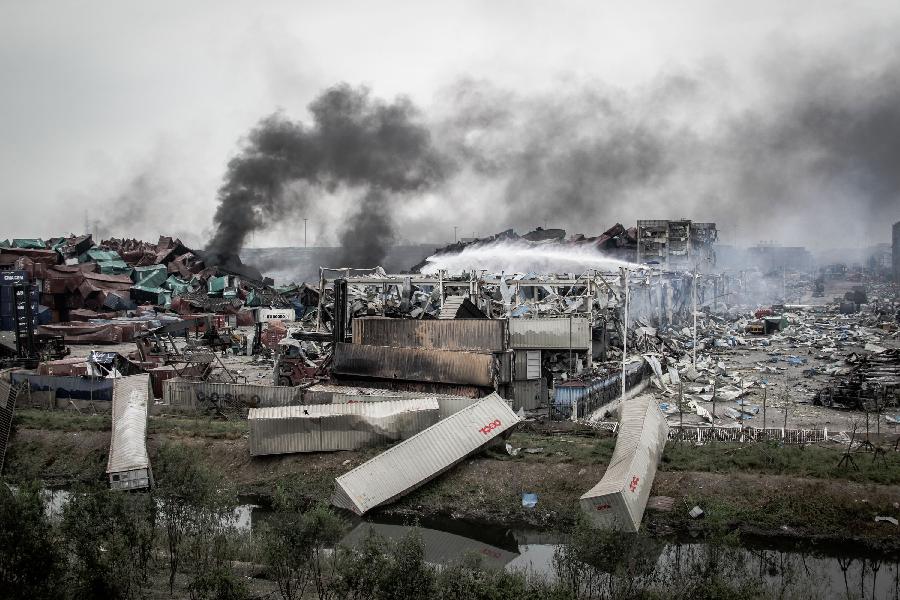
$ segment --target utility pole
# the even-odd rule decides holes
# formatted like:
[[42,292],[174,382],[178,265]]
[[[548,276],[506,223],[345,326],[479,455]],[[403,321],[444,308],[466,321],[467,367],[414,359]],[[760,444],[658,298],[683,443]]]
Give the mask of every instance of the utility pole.
[[692,357],[692,363],[693,367],[696,367],[696,358],[697,336],[697,317],[696,294],[697,275],[695,271],[692,275],[692,301],[693,323],[693,334]]
[[625,400],[626,386],[626,370],[627,348],[628,309],[629,305],[629,296],[628,277],[629,271],[623,268],[624,298],[623,343],[622,374],[621,397],[623,402]]
[[307,223],[308,219],[304,217],[303,222],[304,220],[304,248],[307,248]]

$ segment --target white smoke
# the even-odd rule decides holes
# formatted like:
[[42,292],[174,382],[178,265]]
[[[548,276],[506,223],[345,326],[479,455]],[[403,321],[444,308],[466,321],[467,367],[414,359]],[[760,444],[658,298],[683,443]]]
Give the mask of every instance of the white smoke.
[[597,270],[615,270],[621,267],[632,269],[642,268],[642,265],[616,259],[605,255],[590,244],[574,245],[554,243],[534,244],[522,241],[497,241],[489,244],[465,247],[460,253],[435,254],[429,257],[421,271],[430,274],[443,270],[450,274],[458,274],[464,271],[483,270],[494,273],[579,273],[590,269]]

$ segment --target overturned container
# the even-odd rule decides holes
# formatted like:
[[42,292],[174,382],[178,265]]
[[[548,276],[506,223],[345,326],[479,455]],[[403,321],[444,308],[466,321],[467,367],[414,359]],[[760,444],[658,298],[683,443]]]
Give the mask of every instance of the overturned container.
[[601,528],[635,532],[639,529],[656,472],[668,435],[668,426],[665,416],[654,399],[647,397],[640,397],[620,403],[621,416],[616,445],[607,470],[600,482],[580,497],[580,503],[583,513],[596,525]]
[[251,409],[248,416],[250,431],[250,452],[253,456],[290,453],[352,450],[407,439],[436,423],[439,418],[439,406],[434,398],[415,399],[394,399],[382,402],[311,405]]
[[408,493],[448,470],[468,456],[481,450],[501,435],[517,425],[520,420],[504,399],[494,393],[377,456],[336,479],[332,504],[361,515],[376,507],[390,502]]

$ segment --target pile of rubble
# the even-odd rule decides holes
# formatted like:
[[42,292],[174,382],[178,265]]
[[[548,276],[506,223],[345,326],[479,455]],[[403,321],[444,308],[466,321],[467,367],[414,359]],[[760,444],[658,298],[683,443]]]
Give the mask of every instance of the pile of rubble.
[[[314,290],[293,286],[279,291],[255,269],[233,259],[223,266],[206,264],[201,253],[188,248],[177,239],[161,236],[156,244],[132,239],[109,239],[96,244],[90,235],[49,239],[18,239],[0,242],[0,270],[14,272],[18,279],[32,284],[34,292],[33,312],[36,325],[43,327],[42,333],[62,333],[68,342],[117,342],[130,340],[136,331],[147,329],[145,321],[157,326],[163,321],[162,311],[169,310],[183,316],[212,313],[234,315],[237,325],[248,325],[254,322],[249,307],[292,307],[303,312],[318,300]],[[2,328],[11,329],[11,323],[4,323]]]

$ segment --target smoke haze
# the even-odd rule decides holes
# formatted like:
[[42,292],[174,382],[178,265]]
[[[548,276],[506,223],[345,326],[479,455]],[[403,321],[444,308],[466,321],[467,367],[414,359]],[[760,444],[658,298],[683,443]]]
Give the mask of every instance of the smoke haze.
[[[547,224],[576,233],[597,234],[616,221],[631,224],[638,218],[688,218],[734,225],[745,243],[766,239],[808,244],[811,235],[824,244],[863,235],[875,221],[900,218],[900,62],[889,52],[886,59],[863,62],[823,55],[785,63],[774,56],[760,63],[760,79],[749,96],[725,70],[708,68],[697,72],[669,72],[627,91],[598,82],[569,82],[542,93],[521,94],[483,81],[464,79],[446,88],[427,112],[402,97],[390,103],[372,98],[367,89],[341,84],[326,91],[309,106],[313,121],[309,127],[278,114],[266,118],[252,131],[242,152],[230,162],[215,218],[217,230],[208,248],[221,255],[236,254],[249,232],[308,210],[311,202],[326,203],[338,192],[350,191],[353,199],[333,226],[343,249],[342,266],[376,266],[400,232],[434,240],[447,239],[454,226],[483,235],[511,227],[526,230]],[[734,229],[722,237],[734,242]]]
[[219,204],[214,217],[216,231],[206,248],[212,263],[237,255],[249,233],[284,218],[296,218],[315,200],[321,200],[341,188],[357,190],[360,196],[360,208],[347,222],[341,238],[353,244],[346,245],[348,266],[370,266],[353,262],[358,260],[379,261],[384,258],[383,248],[393,236],[389,214],[391,197],[425,189],[443,178],[446,166],[431,147],[429,130],[416,122],[417,112],[409,100],[400,97],[390,104],[370,97],[369,90],[341,84],[327,90],[308,106],[313,122],[311,126],[292,121],[280,112],[265,118],[251,131],[240,154],[229,162],[225,181],[219,192]]

